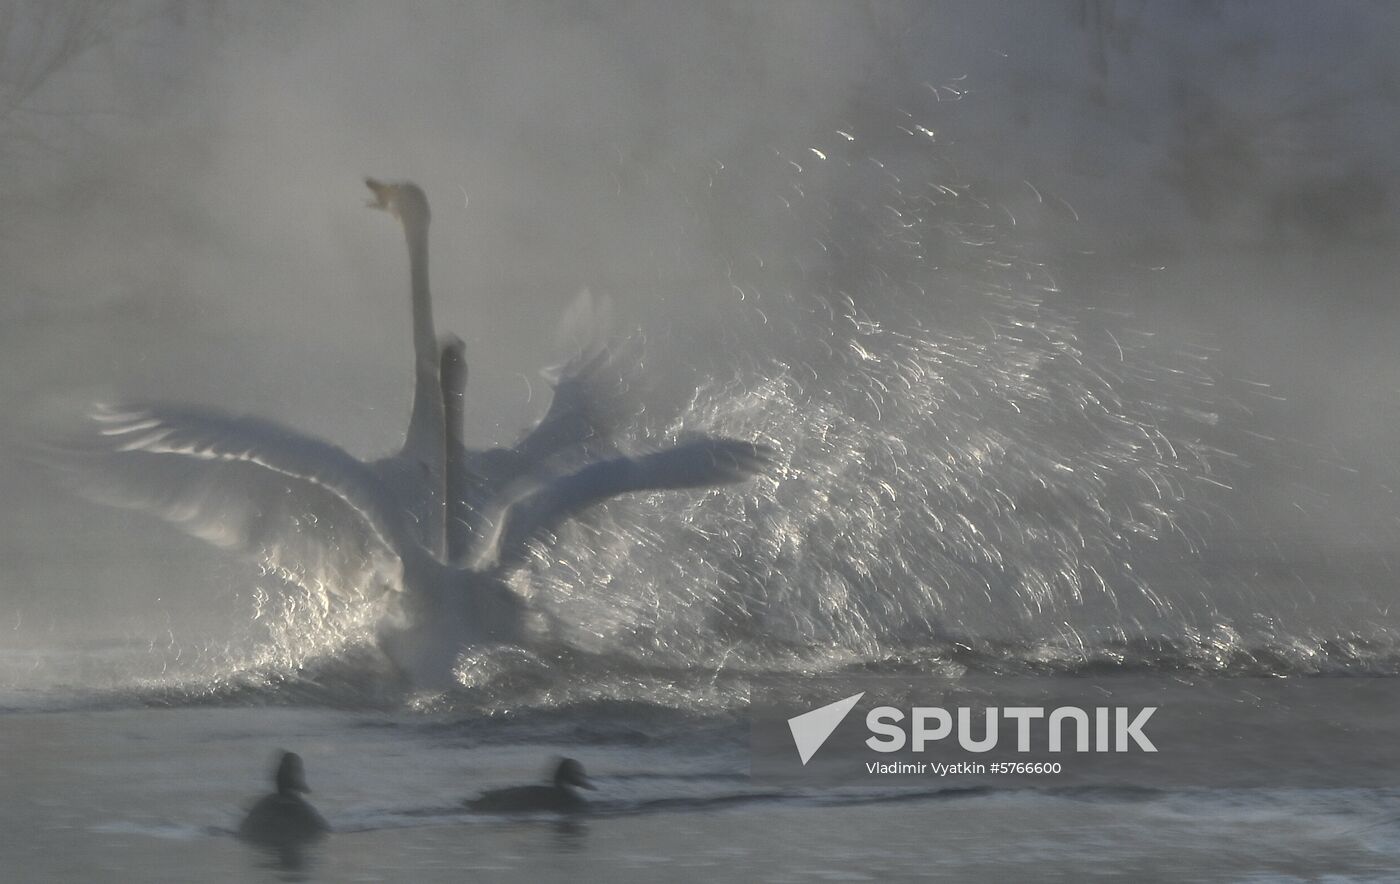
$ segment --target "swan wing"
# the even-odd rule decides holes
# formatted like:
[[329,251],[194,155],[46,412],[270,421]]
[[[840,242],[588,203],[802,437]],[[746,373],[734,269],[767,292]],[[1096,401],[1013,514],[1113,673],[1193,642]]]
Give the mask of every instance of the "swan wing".
[[663,450],[635,457],[616,457],[592,463],[572,473],[553,478],[517,498],[498,522],[500,527],[491,549],[484,554],[500,567],[512,567],[524,561],[532,542],[556,530],[564,521],[605,500],[627,493],[713,487],[742,481],[762,471],[771,461],[773,451],[766,446],[723,437],[705,436]]
[[88,430],[54,449],[69,484],[86,497],[109,505],[147,511],[216,546],[252,553],[285,578],[309,587],[341,593],[362,593],[371,589],[402,589],[401,530],[394,525],[393,500],[372,470],[339,447],[267,420],[181,405],[131,403],[95,409]]
[[618,431],[636,412],[631,390],[640,356],[640,338],[632,338],[615,347],[601,345],[580,353],[556,371],[546,372],[554,387],[550,406],[543,419],[513,447],[522,471],[537,469],[561,453],[578,448],[607,448]]

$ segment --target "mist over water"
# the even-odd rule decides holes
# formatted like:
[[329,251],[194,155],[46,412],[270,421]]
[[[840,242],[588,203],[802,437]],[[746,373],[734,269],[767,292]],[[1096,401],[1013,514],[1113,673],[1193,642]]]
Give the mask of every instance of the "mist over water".
[[[514,584],[550,616],[559,649],[474,654],[462,664],[464,701],[491,707],[531,685],[576,696],[724,705],[742,672],[852,666],[1148,665],[1278,669],[1392,668],[1396,450],[1393,278],[1392,125],[1374,110],[1397,71],[1383,48],[1394,15],[1346,5],[1313,43],[1261,11],[1209,4],[1183,12],[1115,4],[1047,4],[1013,22],[970,6],[640,5],[604,3],[568,7],[190,6],[134,24],[56,74],[7,125],[34,127],[47,145],[7,161],[4,324],[4,561],[5,685],[136,690],[143,696],[288,696],[332,702],[378,702],[391,679],[366,645],[379,611],[287,582],[148,519],[72,500],[20,458],[16,445],[102,401],[130,397],[195,402],[276,419],[370,457],[399,444],[411,382],[406,276],[398,230],[361,206],[361,175],[418,181],[432,199],[436,323],[467,340],[469,445],[509,442],[548,406],[540,367],[559,361],[555,327],[582,288],[613,299],[617,330],[643,339],[642,411],[622,442],[635,451],[697,430],[765,441],[780,453],[770,474],[723,491],[615,501],[543,548]],[[1280,58],[1302,51],[1327,74],[1279,86]],[[1235,63],[1230,36],[1257,38],[1255,67]]]

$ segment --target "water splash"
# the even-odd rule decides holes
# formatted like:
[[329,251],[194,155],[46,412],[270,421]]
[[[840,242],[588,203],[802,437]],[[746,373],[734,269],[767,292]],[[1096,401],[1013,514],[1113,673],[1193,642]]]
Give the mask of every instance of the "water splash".
[[[709,184],[720,216],[754,220],[722,243],[729,296],[716,322],[725,345],[694,399],[672,423],[635,429],[668,439],[695,429],[761,439],[781,451],[781,468],[751,485],[680,504],[662,495],[612,507],[605,518],[538,556],[525,586],[581,646],[730,665],[759,645],[814,649],[830,665],[952,636],[1056,641],[1085,655],[1104,641],[1163,631],[1179,635],[1191,625],[1174,599],[1134,566],[1144,553],[1162,545],[1194,552],[1214,496],[1227,487],[1231,456],[1206,441],[1234,405],[1216,390],[1208,347],[1164,343],[1131,322],[1064,293],[1047,264],[1028,255],[1007,232],[1015,217],[958,178],[928,137],[876,155],[870,139],[843,128],[809,151],[824,162],[803,166],[777,147],[752,169],[727,160]],[[899,132],[935,130],[896,113]]]
[[[615,503],[538,550],[516,586],[546,613],[567,655],[470,653],[456,673],[466,696],[480,697],[481,708],[532,691],[544,706],[620,697],[655,698],[684,671],[727,672],[904,665],[912,656],[936,667],[971,656],[1066,668],[1164,655],[1177,666],[1230,668],[1261,642],[1300,662],[1331,654],[1309,638],[1265,631],[1242,637],[1189,579],[1167,586],[1145,566],[1164,549],[1197,553],[1238,460],[1211,442],[1240,412],[1218,386],[1208,346],[1160,338],[1125,313],[1065,290],[1060,267],[1024,244],[1027,213],[992,196],[998,189],[966,180],[946,156],[942,124],[887,109],[756,153],[717,160],[705,170],[707,200],[679,235],[708,245],[721,279],[698,309],[714,331],[671,355],[670,368],[690,358],[700,383],[683,409],[652,408],[626,434],[640,442],[664,442],[698,430],[765,441],[782,453],[774,472],[743,486],[697,495],[658,494]],[[223,655],[220,664],[279,677],[368,646],[385,600],[320,567],[268,576],[279,584],[254,598],[254,651]],[[557,681],[562,668],[576,675],[582,655],[599,663],[590,687],[567,690]],[[714,682],[688,686],[682,706],[702,702]],[[1016,184],[1039,205],[1055,205],[1038,187]],[[671,301],[649,330],[664,338]]]

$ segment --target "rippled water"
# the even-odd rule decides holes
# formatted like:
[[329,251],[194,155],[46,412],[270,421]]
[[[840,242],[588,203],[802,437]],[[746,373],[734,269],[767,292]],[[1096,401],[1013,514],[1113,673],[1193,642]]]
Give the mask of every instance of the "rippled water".
[[[744,728],[740,718],[611,701],[515,714],[395,708],[333,711],[305,707],[267,708],[241,700],[231,707],[7,713],[0,739],[10,771],[0,821],[11,836],[1,841],[7,861],[30,881],[54,881],[118,875],[154,880],[460,880],[464,875],[499,880],[712,880],[717,876],[772,880],[902,880],[933,874],[956,879],[1026,877],[1050,881],[1103,880],[1196,881],[1387,880],[1400,860],[1400,793],[1393,789],[1156,790],[963,788],[951,783],[909,790],[776,790],[749,783]],[[232,838],[242,811],[266,788],[267,767],[275,747],[295,748],[306,759],[312,799],[334,828],[328,840],[298,851],[262,852]],[[598,788],[592,813],[569,821],[547,815],[510,818],[469,813],[461,801],[485,788],[538,781],[551,758],[565,752],[583,760]]]

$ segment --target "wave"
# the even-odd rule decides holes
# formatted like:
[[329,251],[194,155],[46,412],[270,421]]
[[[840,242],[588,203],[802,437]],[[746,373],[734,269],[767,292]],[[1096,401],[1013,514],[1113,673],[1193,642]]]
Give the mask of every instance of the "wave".
[[[590,822],[622,817],[750,811],[765,808],[846,808],[986,800],[1158,804],[1162,814],[1182,813],[1197,818],[1222,807],[1237,815],[1244,806],[1277,812],[1282,797],[1285,806],[1302,807],[1356,822],[1348,831],[1359,834],[1394,824],[1395,792],[1382,789],[1342,789],[1307,793],[1306,798],[1289,789],[1188,790],[1125,786],[976,786],[845,788],[774,790],[746,785],[747,778],[717,772],[678,776],[656,774],[648,791],[591,799],[586,812],[562,816],[554,812],[482,813],[462,804],[347,807],[330,819],[333,832],[342,835],[420,827],[533,823],[557,827],[563,832],[583,832]],[[204,837],[234,837],[233,827],[116,821],[91,828],[93,832],[186,841]],[[626,793],[629,775],[594,777],[601,790]]]
[[480,741],[510,740],[516,726],[529,729],[535,740],[573,744],[646,745],[681,730],[726,728],[744,715],[752,683],[766,678],[815,676],[908,676],[952,678],[968,675],[1079,677],[1149,676],[1250,677],[1368,677],[1400,675],[1400,636],[1385,632],[1328,637],[1289,636],[1251,644],[1226,628],[1180,638],[1142,637],[1106,640],[1090,648],[1063,643],[950,639],[868,656],[833,655],[829,648],[775,643],[731,647],[725,657],[682,665],[632,654],[588,652],[565,646],[526,651],[518,648],[485,649],[465,657],[458,671],[459,685],[446,692],[416,693],[375,651],[364,645],[288,667],[265,665],[209,673],[204,670],[120,679],[102,688],[69,683],[0,691],[0,712],[88,709],[283,706],[404,713],[414,720]]

